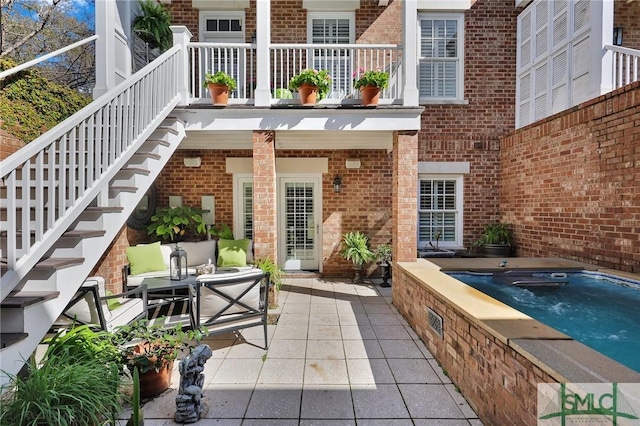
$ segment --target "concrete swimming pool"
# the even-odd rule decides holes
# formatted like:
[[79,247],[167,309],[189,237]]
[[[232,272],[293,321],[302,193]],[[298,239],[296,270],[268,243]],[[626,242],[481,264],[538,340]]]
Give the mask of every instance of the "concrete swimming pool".
[[[507,268],[499,268],[499,259],[419,259],[415,262],[399,262],[394,269],[392,295],[394,304],[467,400],[485,424],[538,425],[537,400],[537,388],[539,383],[640,383],[640,373],[593,349],[562,331],[543,323],[529,315],[502,302],[447,274],[467,270],[489,272],[502,272],[506,270],[549,270],[567,272],[571,270],[597,269],[593,266],[558,258],[509,258]],[[556,304],[556,309],[562,311],[565,306]],[[561,289],[574,285],[570,282]]]
[[537,271],[509,271],[488,273],[449,273],[449,275],[518,310],[566,334],[592,348],[635,370],[640,372],[640,314],[640,282],[591,271],[557,273]]

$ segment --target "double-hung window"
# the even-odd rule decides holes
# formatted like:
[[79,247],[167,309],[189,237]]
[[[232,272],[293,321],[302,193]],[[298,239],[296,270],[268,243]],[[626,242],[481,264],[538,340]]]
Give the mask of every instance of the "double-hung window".
[[463,50],[464,44],[463,27],[463,13],[455,14],[419,13],[419,79],[418,84],[421,101],[463,101],[464,93],[463,81],[464,75],[464,63]]
[[234,237],[241,238],[253,239],[253,175],[234,175],[234,182]]
[[463,178],[459,175],[419,175],[418,222],[418,248],[432,248],[429,243],[443,247],[457,248],[462,246]]
[[328,98],[343,98],[350,94],[352,67],[352,56],[349,49],[339,47],[340,44],[349,44],[354,43],[354,27],[355,17],[353,12],[308,12],[308,39],[310,44],[336,45],[330,48],[313,49],[311,68],[318,70],[324,69],[329,71],[332,81],[332,88]]

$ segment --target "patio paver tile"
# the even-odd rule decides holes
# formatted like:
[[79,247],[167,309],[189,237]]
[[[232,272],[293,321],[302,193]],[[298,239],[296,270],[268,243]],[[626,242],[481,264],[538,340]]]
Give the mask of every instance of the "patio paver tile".
[[211,381],[212,385],[223,384],[255,384],[260,373],[263,363],[261,359],[235,359],[225,359],[218,370],[213,377]]
[[[208,419],[235,418],[242,418],[246,412],[253,390],[253,386],[241,385],[225,384],[223,385],[212,385],[207,388],[204,393],[204,401],[208,407],[208,411],[204,417]],[[175,411],[175,400],[172,407]]]
[[387,361],[395,378],[396,383],[442,384],[441,381],[427,360],[423,359],[387,359]]
[[337,313],[327,313],[323,314],[319,313],[315,313],[312,311],[309,318],[309,325],[332,325],[336,326],[339,325],[339,318]]
[[407,332],[403,326],[395,325],[373,325],[374,331],[378,339],[385,340],[400,340],[405,339],[412,340],[410,335]]
[[267,359],[284,358],[294,359],[297,358],[304,359],[306,355],[306,348],[307,342],[301,339],[297,340],[277,339],[279,340],[272,340],[267,355]]
[[311,359],[307,359],[305,364],[304,381],[304,385],[348,385],[349,381],[346,364],[346,360],[333,360]]
[[358,426],[412,426],[413,422],[409,419],[358,419]]
[[377,340],[344,340],[343,345],[346,359],[363,358],[373,359],[380,358],[384,358],[383,352]]
[[309,322],[309,313],[299,313],[295,314],[291,313],[282,313],[278,319],[278,325],[281,326],[287,325],[308,324]]
[[304,366],[304,359],[288,359],[268,358],[264,361],[264,365],[260,374],[257,380],[258,383],[263,384],[303,384]]
[[425,358],[420,350],[413,340],[393,340],[381,339],[379,342],[386,358],[416,358],[424,360]]
[[468,403],[465,399],[456,388],[453,384],[449,383],[450,384],[445,384],[445,388],[446,388],[450,395],[458,405],[458,407],[462,412],[464,416],[468,419],[477,418],[477,414],[472,410]]
[[334,339],[341,340],[342,338],[340,326],[336,325],[334,326],[310,325],[309,328],[308,339]]
[[352,396],[356,415],[356,419],[367,418],[390,419],[396,419],[409,418],[409,414],[399,390],[395,384],[378,384],[376,385],[366,385],[352,386]]
[[353,404],[351,398],[351,391],[348,385],[339,386],[333,385],[305,385],[303,389],[301,415],[301,419],[353,419],[354,415]]
[[312,359],[345,359],[344,347],[342,341],[337,339],[333,340],[321,339],[316,340],[312,339],[307,340],[306,357]]
[[402,325],[396,318],[395,314],[367,314],[369,321],[372,325],[386,325],[391,326]]
[[345,313],[343,314],[338,314],[340,323],[342,325],[371,325],[367,315],[363,313]]
[[259,384],[255,388],[250,401],[245,418],[263,418],[278,419],[299,418],[300,412],[300,401],[302,393],[302,389],[298,387],[285,388]]
[[364,306],[363,304],[364,311],[368,314],[395,314],[392,310],[390,306],[385,304],[365,304]]
[[394,377],[385,359],[347,359],[347,366],[349,377],[349,382],[353,385],[364,385],[387,384],[395,383]]
[[413,418],[418,418],[441,419],[447,418],[460,419],[466,419],[458,405],[442,385],[428,384],[400,384],[398,386],[406,403],[410,413]]
[[301,419],[299,425],[302,426],[356,426],[355,420],[340,420],[334,419],[330,420],[310,419]]
[[316,298],[313,298],[310,307],[310,315],[311,317],[319,315],[324,315],[333,314],[337,315],[338,311],[336,303],[330,303],[332,304],[326,303],[324,304],[316,302]]
[[282,307],[281,314],[309,314],[310,310],[310,305],[302,303],[284,303],[281,301],[280,303]]
[[309,327],[307,324],[283,325],[278,324],[272,340],[282,339],[291,340],[297,340],[301,339],[306,340],[308,336]]
[[376,339],[376,336],[372,326],[366,324],[362,325],[345,325],[341,324],[342,336],[343,340],[365,340]]

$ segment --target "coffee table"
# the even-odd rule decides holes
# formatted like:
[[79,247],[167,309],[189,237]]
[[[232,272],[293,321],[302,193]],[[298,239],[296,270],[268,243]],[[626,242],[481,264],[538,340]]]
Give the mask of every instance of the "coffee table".
[[189,286],[195,284],[197,276],[193,275],[190,275],[186,278],[179,281],[171,280],[169,276],[163,277],[155,277],[145,278],[142,282],[147,288],[147,293],[149,298],[152,299],[163,298],[161,299],[171,298],[186,299],[188,295]]

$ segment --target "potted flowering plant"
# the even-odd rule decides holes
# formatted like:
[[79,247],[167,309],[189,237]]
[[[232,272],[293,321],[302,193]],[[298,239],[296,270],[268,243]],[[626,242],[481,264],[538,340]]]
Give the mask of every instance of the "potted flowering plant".
[[208,87],[211,94],[212,101],[214,105],[226,105],[228,102],[228,98],[229,92],[236,89],[236,81],[228,74],[222,71],[219,71],[214,74],[206,73],[204,80],[203,85]]
[[327,70],[323,70],[305,69],[291,79],[289,83],[289,90],[298,90],[301,98],[301,103],[304,105],[315,104],[316,99],[321,99],[331,90],[331,78]]
[[358,77],[354,84],[354,88],[360,90],[362,97],[362,101],[363,105],[376,105],[379,100],[380,91],[388,86],[388,73],[380,70],[372,70],[364,72],[365,70],[361,69],[354,73],[354,78]]

